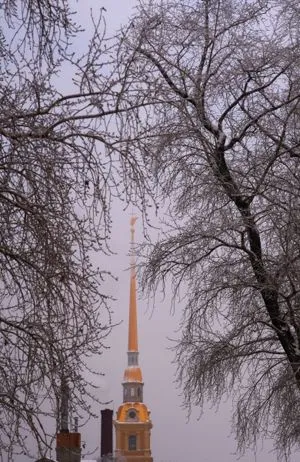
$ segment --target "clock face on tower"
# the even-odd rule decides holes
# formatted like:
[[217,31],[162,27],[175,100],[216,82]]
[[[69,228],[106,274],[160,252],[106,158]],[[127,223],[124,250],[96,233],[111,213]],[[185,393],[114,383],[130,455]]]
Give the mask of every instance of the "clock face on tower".
[[128,414],[129,418],[134,419],[136,418],[136,411],[134,410],[130,410]]
[[138,413],[136,409],[132,408],[130,408],[129,410],[128,408],[126,419],[128,421],[133,421],[137,422],[138,420]]

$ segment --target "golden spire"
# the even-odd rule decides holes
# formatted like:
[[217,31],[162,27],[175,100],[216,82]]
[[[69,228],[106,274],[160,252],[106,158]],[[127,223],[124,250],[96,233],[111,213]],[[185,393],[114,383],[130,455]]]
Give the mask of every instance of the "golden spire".
[[137,219],[137,216],[132,216],[130,222],[131,244],[131,253],[130,286],[129,314],[129,320],[128,343],[128,352],[138,352],[138,342],[137,319],[137,312],[136,289],[136,265],[134,251],[134,236],[135,230],[134,226]]
[[[135,233],[134,225],[138,217],[132,216],[130,221],[131,243],[130,285],[129,312],[128,344],[128,366],[125,370],[124,375],[124,383],[142,383],[142,375],[141,370],[138,364],[138,340],[137,317],[136,283],[136,266],[134,250],[134,231]],[[124,393],[124,403],[128,398],[127,391],[125,386]],[[135,397],[135,401],[139,401],[141,399],[141,395]]]

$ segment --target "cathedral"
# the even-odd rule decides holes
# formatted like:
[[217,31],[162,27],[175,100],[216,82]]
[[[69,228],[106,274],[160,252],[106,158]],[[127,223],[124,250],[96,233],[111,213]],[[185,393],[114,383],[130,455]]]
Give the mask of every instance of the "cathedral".
[[152,462],[150,438],[152,424],[149,410],[143,401],[143,381],[141,369],[139,365],[137,314],[136,275],[136,267],[134,253],[134,228],[136,217],[131,217],[131,254],[130,277],[129,315],[128,332],[128,340],[127,367],[125,368],[123,382],[123,402],[119,407],[116,418],[114,422],[116,441],[115,457],[126,462]]
[[[142,372],[139,366],[138,335],[136,282],[136,264],[134,252],[134,238],[136,217],[132,217],[130,222],[131,244],[130,283],[129,308],[127,365],[124,372],[123,383],[123,401],[118,410],[114,421],[112,417],[113,411],[108,409],[101,411],[102,420],[101,427],[101,461],[128,462],[153,462],[150,439],[152,426],[149,409],[143,401],[143,384]],[[57,435],[56,454],[57,462],[96,462],[81,459],[81,436],[77,428],[71,433],[68,428],[68,404],[67,393],[62,393],[62,413],[61,430]],[[115,450],[113,450],[112,431],[113,425],[115,430]],[[49,459],[41,459],[36,462],[55,462]]]

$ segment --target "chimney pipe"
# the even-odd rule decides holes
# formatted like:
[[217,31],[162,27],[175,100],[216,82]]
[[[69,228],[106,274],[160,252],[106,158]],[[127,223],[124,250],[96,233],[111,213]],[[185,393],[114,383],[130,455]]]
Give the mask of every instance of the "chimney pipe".
[[61,385],[61,395],[60,418],[60,431],[56,437],[56,457],[58,462],[80,462],[81,458],[81,435],[78,431],[78,422],[74,425],[77,431],[73,432],[70,432],[68,427],[69,423],[69,389],[67,381],[63,377]]
[[75,417],[74,420],[74,432],[77,433],[78,431],[78,417]]
[[66,432],[67,434],[69,431],[68,425],[69,423],[69,388],[66,380],[63,377],[61,385],[61,407],[60,412],[61,414],[60,431],[62,433]]
[[113,410],[109,409],[103,409],[105,410],[101,410],[101,457],[112,455],[113,451],[113,439],[112,426],[113,414]]

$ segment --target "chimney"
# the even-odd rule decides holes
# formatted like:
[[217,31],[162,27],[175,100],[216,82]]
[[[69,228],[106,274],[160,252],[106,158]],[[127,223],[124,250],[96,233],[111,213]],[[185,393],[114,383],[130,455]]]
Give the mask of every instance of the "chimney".
[[68,433],[69,431],[68,427],[69,421],[69,388],[67,383],[65,379],[63,377],[61,385],[61,399],[60,414],[61,418],[60,425],[60,432],[63,433]]
[[101,459],[105,460],[112,456],[113,452],[113,439],[112,426],[113,414],[113,410],[109,409],[101,410]]
[[69,421],[69,388],[67,382],[63,378],[61,386],[61,402],[60,413],[61,417],[60,426],[60,431],[57,435],[56,440],[56,456],[58,462],[81,462],[81,434],[76,431],[74,432],[70,432],[68,427]]

